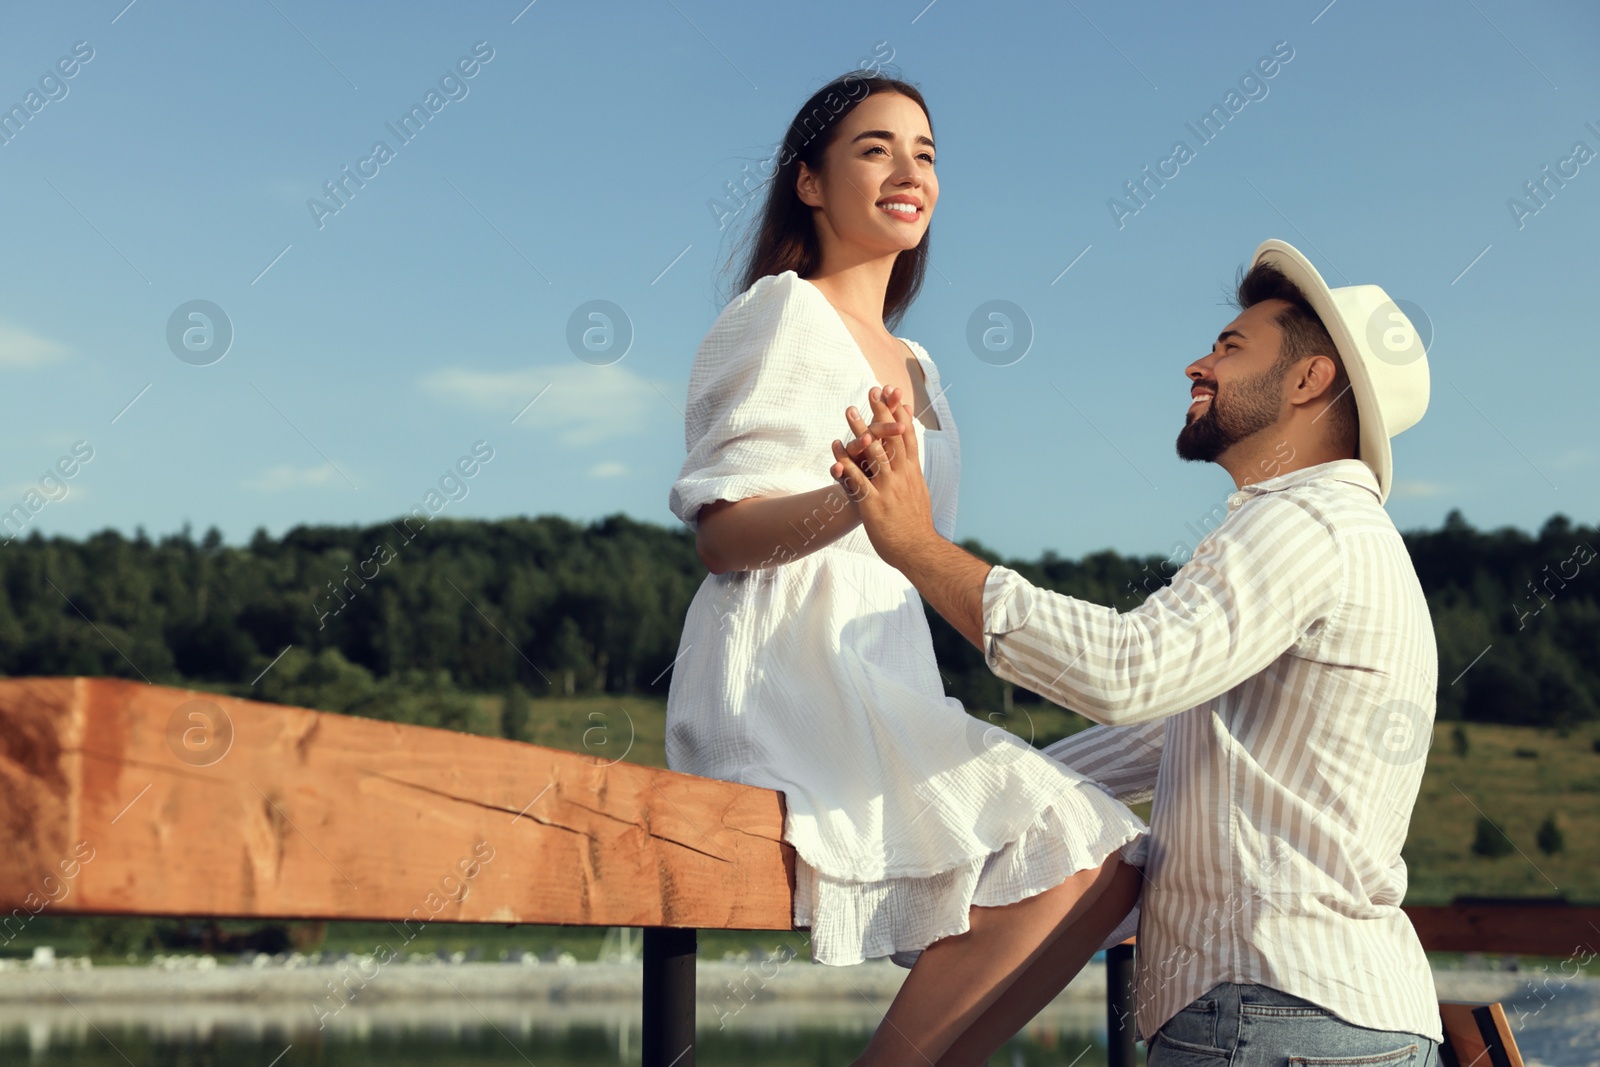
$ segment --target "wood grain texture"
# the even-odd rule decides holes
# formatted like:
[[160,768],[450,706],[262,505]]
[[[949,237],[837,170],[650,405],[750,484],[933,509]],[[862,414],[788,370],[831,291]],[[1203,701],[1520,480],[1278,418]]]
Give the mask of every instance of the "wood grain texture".
[[1440,952],[1477,952],[1565,957],[1581,952],[1592,959],[1600,948],[1600,908],[1541,901],[1462,901],[1440,906],[1410,905],[1403,906],[1425,950]]
[[[782,840],[782,796],[771,791],[520,743],[108,678],[0,678],[0,914],[112,914],[527,923],[790,930],[795,855]],[[1461,901],[1448,906],[1405,906],[1425,949],[1593,957],[1600,946],[1600,908],[1534,901]]]
[[791,926],[794,853],[782,840],[782,797],[771,791],[514,742],[106,678],[0,679],[0,913],[117,914],[527,923],[788,930]]

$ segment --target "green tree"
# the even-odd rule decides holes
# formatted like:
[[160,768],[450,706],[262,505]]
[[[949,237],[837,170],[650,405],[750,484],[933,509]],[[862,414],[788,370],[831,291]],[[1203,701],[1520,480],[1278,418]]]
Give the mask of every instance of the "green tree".
[[1495,858],[1508,855],[1514,851],[1513,844],[1500,828],[1486,816],[1480,816],[1477,824],[1475,838],[1470,849],[1474,854],[1490,858]]
[[[110,528],[76,539],[28,534],[0,551],[0,675],[106,675],[222,690],[236,695],[491,734],[505,733],[487,697],[521,684],[533,698],[571,693],[665,693],[679,646],[686,609],[705,575],[690,532],[615,516],[585,525],[553,515],[488,521],[406,516],[366,526],[300,525],[276,538],[258,528],[245,545],[229,546],[213,528],[197,541],[189,529],[152,539],[141,527],[130,538]],[[1600,529],[1556,515],[1533,537],[1516,530],[1478,531],[1454,511],[1440,529],[1403,535],[1432,613],[1439,652],[1438,721],[1511,723],[1577,729],[1600,719],[1600,586],[1588,555],[1600,542]],[[1004,563],[1040,587],[1131,612],[1170,580],[1185,544],[1167,558],[1096,552],[1073,561],[1047,551],[1035,560],[1007,560],[968,539],[963,545],[991,563]],[[934,653],[947,692],[980,716],[1007,707],[1008,687],[987,669],[981,653],[930,611]],[[1017,689],[1009,695],[1021,711],[1040,697]],[[1213,517],[1191,525],[1186,541],[1221,521]]]
[[513,683],[505,692],[502,708],[500,725],[502,737],[513,740],[529,740],[528,725],[532,705],[528,692],[519,684]]
[[104,916],[93,916],[84,919],[91,956],[125,957],[128,953],[140,953],[148,950],[157,942],[157,925],[154,919],[147,918]]
[[1553,855],[1564,851],[1564,836],[1557,823],[1555,815],[1551,812],[1541,824],[1537,832],[1536,843],[1541,852],[1547,855]]
[[1520,663],[1486,660],[1471,669],[1462,681],[1469,687],[1463,709],[1463,717],[1469,721],[1535,725],[1541,721],[1539,681]]

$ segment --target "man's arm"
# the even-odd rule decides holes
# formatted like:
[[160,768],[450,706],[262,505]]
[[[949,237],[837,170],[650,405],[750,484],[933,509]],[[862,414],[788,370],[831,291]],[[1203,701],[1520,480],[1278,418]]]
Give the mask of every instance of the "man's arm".
[[837,439],[832,443],[836,460],[830,471],[856,505],[858,515],[865,506],[892,519],[868,527],[869,537],[880,557],[903,573],[932,607],[981,652],[984,648],[982,628],[984,586],[991,565],[940,536],[933,525],[930,497],[921,473],[921,460],[908,406],[898,406],[899,421],[893,413],[901,398],[899,389],[871,389],[868,400],[875,421],[869,426],[854,407],[846,411],[847,422],[855,437],[848,449]]
[[1009,568],[993,567],[985,581],[984,611],[985,659],[994,673],[1105,725],[1130,725],[1158,720],[1213,699],[1256,674],[1302,640],[1338,606],[1342,566],[1329,529],[1290,498],[1272,494],[1254,500],[1204,541],[1167,587],[1150,596],[1139,608],[1123,613],[1033,586]]
[[[1035,587],[1009,568],[988,565],[941,538],[933,528],[929,499],[907,407],[899,407],[897,423],[875,389],[869,398],[876,422],[870,428],[852,413],[848,421],[857,438],[850,450],[835,440],[832,474],[857,501],[868,535],[881,558],[902,571],[943,617],[982,650],[992,672],[1105,725],[1127,725],[1158,720],[1210,700],[1254,675],[1307,636],[1310,628],[1336,608],[1342,567],[1329,528],[1292,499],[1276,494],[1254,500],[1205,540],[1168,585],[1128,614]],[[887,456],[873,429],[899,436],[894,456]],[[874,473],[869,480],[857,464],[857,454]]]
[[923,599],[981,652],[984,648],[982,626],[984,586],[991,565],[936,534],[933,539],[919,544],[911,557],[897,567],[916,587]]

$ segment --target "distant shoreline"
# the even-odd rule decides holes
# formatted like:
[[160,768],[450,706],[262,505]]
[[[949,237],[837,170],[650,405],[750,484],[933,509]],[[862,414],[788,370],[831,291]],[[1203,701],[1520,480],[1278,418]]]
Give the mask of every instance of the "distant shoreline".
[[[349,957],[340,961],[295,966],[231,964],[168,970],[157,966],[74,966],[66,960],[53,967],[12,966],[0,971],[0,1008],[53,1002],[134,1004],[155,1001],[313,1002],[331,997],[330,984],[348,983],[350,1004],[447,998],[510,998],[565,1003],[638,1000],[642,990],[642,966],[638,963],[585,962],[568,965],[473,962],[422,964],[398,961],[379,967],[374,960]],[[870,1000],[888,1002],[898,990],[909,971],[881,960],[842,969],[807,962],[701,960],[696,967],[698,1002]],[[1435,970],[1434,977],[1441,999],[1509,1000],[1524,992],[1536,972]],[[1104,1005],[1105,966],[1091,962],[1056,1000]],[[1578,979],[1598,985],[1600,979]]]
[[[354,1001],[421,1000],[459,997],[500,997],[557,1002],[602,1001],[637,1002],[643,992],[641,963],[593,962],[527,965],[513,962],[416,963],[396,961],[380,967],[373,958],[350,957],[340,961],[257,967],[236,963],[168,970],[157,966],[124,966],[31,968],[25,965],[0,971],[0,1005],[61,1001],[63,994],[76,1002],[171,1002],[175,1000],[310,1001],[332,996],[329,986],[348,982]],[[697,1000],[733,996],[730,986],[746,990],[744,999],[891,999],[909,972],[884,960],[841,969],[805,962],[701,960],[697,964]],[[1103,966],[1091,965],[1063,995],[1104,997]]]

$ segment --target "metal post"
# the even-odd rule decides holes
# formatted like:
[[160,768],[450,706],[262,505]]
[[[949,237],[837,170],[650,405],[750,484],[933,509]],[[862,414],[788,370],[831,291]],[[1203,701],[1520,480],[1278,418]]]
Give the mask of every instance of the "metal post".
[[643,982],[642,1067],[694,1067],[696,930],[691,928],[646,927],[643,931]]
[[1134,945],[1123,943],[1106,949],[1105,972],[1106,976],[1108,1067],[1135,1067],[1135,1022],[1133,1011]]

